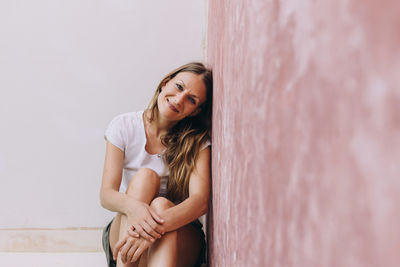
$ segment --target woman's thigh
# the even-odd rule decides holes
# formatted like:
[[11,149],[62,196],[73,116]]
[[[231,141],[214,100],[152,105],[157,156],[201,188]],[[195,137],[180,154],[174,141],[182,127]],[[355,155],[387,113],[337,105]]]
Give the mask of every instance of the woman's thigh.
[[191,224],[188,224],[178,229],[178,251],[177,266],[180,267],[194,266],[198,259],[202,250],[204,240],[203,235],[199,232],[202,231]]

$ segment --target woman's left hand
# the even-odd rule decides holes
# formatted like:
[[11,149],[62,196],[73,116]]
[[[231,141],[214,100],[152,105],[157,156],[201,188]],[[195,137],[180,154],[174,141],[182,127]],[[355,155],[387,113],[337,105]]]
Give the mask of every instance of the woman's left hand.
[[119,252],[121,256],[121,259],[124,264],[128,262],[135,262],[139,259],[142,253],[153,243],[142,237],[135,237],[131,234],[134,233],[133,229],[129,229],[126,235],[117,242],[114,248],[113,252],[113,256],[116,261]]

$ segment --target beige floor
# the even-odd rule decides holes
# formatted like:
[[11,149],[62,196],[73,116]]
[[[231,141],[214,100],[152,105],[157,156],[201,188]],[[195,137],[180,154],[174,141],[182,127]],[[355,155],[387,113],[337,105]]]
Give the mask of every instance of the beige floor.
[[93,267],[105,267],[107,266],[104,253],[100,252],[72,253],[29,253],[25,252],[21,253],[4,252],[0,252],[0,266],[3,267]]

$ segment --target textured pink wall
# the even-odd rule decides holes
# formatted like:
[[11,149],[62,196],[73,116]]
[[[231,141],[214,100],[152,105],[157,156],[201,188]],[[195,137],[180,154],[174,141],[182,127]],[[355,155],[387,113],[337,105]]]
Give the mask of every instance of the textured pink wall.
[[277,1],[209,0],[208,60],[214,70],[215,92],[213,127],[213,163],[212,204],[209,219],[210,266],[277,266],[326,267],[331,266],[350,267],[400,267],[400,2],[396,0],[331,0],[325,1],[297,0]]

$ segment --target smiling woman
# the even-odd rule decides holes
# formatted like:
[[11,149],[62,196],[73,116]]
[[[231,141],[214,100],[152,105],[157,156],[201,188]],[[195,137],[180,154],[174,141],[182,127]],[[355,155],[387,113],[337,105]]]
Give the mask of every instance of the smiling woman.
[[[206,99],[206,90],[202,78],[198,74],[187,72],[180,72],[161,88],[160,96],[158,99],[158,106],[160,111],[167,116],[171,115],[168,119],[178,121],[188,116],[195,116],[201,109],[201,105]],[[169,112],[168,110],[172,110],[174,113]]]
[[102,206],[118,213],[111,223],[103,230],[103,243],[109,266],[182,266],[199,266],[204,260],[205,242],[201,223],[196,219],[207,212],[210,188],[210,147],[212,88],[212,72],[201,63],[194,62],[184,65],[168,74],[160,83],[147,110],[122,114],[113,119],[106,130],[105,137],[107,141],[103,179],[100,193]]

